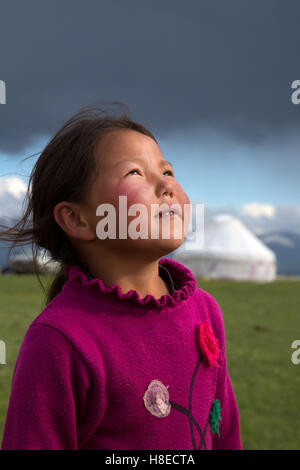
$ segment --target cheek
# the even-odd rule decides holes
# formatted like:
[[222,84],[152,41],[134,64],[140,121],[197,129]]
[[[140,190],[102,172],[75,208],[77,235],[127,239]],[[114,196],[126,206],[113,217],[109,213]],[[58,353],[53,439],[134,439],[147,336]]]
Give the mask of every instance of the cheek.
[[176,183],[176,189],[178,193],[182,199],[184,203],[190,203],[189,197],[188,196],[185,192],[182,186],[178,183]]
[[[151,201],[153,196],[150,188],[136,184],[132,181],[130,182],[125,181],[116,188],[115,193],[115,200],[114,204],[116,208],[117,214],[117,232],[119,229],[119,220],[118,218],[120,213],[119,208],[119,196],[127,196],[126,206],[127,210],[126,213],[126,217],[128,225],[137,217],[145,217],[146,223],[150,224],[151,208]],[[141,204],[146,210],[142,212],[136,211],[134,207],[133,208],[133,213],[136,215],[127,215],[130,207],[137,204]]]
[[188,196],[185,192],[183,188],[181,187],[179,183],[177,183],[174,189],[177,196],[177,197],[178,202],[182,205],[182,209],[183,209],[184,204],[190,204],[190,200]]
[[185,236],[188,229],[188,226],[190,221],[191,213],[190,200],[188,196],[185,192],[183,188],[178,184],[177,188],[177,199],[180,205],[181,205],[183,221],[184,225],[184,234]]
[[151,202],[152,196],[151,189],[146,186],[141,186],[132,182],[123,181],[118,187],[115,191],[116,207],[118,207],[119,196],[127,196],[127,208],[134,204],[142,204],[148,207],[150,200]]
[[187,196],[185,192],[183,192],[183,205],[190,205],[190,200],[188,196]]

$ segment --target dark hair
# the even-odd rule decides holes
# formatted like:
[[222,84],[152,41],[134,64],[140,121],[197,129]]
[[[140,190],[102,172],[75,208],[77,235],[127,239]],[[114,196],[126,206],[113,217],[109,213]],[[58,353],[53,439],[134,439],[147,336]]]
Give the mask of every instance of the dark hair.
[[[49,142],[41,153],[30,174],[26,196],[27,201],[22,216],[16,224],[10,227],[1,225],[0,240],[13,242],[9,252],[17,245],[31,245],[34,259],[41,248],[49,252],[52,258],[60,264],[60,268],[47,291],[45,305],[60,293],[66,280],[64,268],[72,264],[79,264],[79,258],[65,233],[55,220],[53,211],[57,203],[64,201],[78,203],[83,200],[94,177],[97,172],[97,162],[95,156],[95,149],[102,137],[110,131],[123,129],[134,130],[152,138],[157,142],[155,138],[149,130],[141,124],[131,120],[128,107],[122,103],[115,101],[103,102],[123,106],[123,112],[118,118],[107,110],[97,105],[91,105],[81,108],[63,125]],[[35,272],[41,285],[40,279],[36,263],[34,262]]]

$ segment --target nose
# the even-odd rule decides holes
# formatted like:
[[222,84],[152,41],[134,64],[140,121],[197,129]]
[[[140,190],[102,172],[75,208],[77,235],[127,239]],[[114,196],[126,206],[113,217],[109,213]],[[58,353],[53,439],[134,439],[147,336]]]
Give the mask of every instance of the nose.
[[155,194],[157,198],[161,201],[166,198],[167,199],[173,199],[175,194],[174,193],[174,186],[175,180],[169,177],[163,176],[161,172],[161,171],[153,173],[153,185]]
[[161,179],[158,185],[157,192],[158,198],[161,198],[165,197],[173,199],[174,195],[174,190],[172,182],[168,179],[168,180],[165,179]]
[[173,192],[173,188],[171,184],[167,184],[164,191],[162,195],[165,196],[163,195],[170,196],[172,199],[174,195]]

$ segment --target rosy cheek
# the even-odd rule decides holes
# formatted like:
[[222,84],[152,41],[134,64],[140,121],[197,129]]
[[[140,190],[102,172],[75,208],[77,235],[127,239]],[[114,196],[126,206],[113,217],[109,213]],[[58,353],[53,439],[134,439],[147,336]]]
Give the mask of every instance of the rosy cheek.
[[190,204],[190,200],[188,196],[185,192],[183,192],[184,196],[184,204]]
[[150,190],[146,187],[142,187],[137,184],[136,185],[131,182],[123,181],[116,189],[115,196],[118,201],[118,197],[122,195],[127,197],[127,206],[129,207],[130,205],[139,203],[147,205],[152,196]]
[[188,196],[185,192],[181,185],[178,182],[175,189],[175,193],[177,193],[178,198],[182,204],[190,204],[190,200]]

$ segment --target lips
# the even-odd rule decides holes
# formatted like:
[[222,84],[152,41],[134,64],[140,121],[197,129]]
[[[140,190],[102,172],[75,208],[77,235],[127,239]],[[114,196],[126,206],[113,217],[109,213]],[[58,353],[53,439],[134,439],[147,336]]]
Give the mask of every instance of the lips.
[[155,216],[155,218],[171,217],[180,216],[180,214],[177,208],[172,206],[170,206],[169,209],[162,210],[158,212]]

